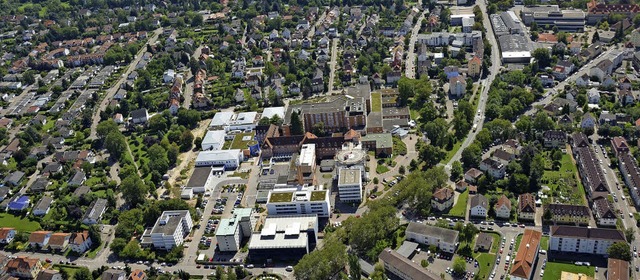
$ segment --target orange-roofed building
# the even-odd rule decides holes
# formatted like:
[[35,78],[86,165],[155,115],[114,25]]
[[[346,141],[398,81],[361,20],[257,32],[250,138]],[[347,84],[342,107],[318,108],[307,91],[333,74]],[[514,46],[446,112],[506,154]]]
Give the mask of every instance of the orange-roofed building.
[[535,269],[534,265],[536,262],[538,255],[542,233],[531,229],[526,229],[521,240],[516,256],[514,259],[509,275],[510,279],[515,280],[530,280]]
[[22,257],[18,257],[15,259],[10,260],[4,268],[4,271],[8,274],[14,277],[22,278],[33,279],[37,276],[42,269],[39,259],[35,258]]

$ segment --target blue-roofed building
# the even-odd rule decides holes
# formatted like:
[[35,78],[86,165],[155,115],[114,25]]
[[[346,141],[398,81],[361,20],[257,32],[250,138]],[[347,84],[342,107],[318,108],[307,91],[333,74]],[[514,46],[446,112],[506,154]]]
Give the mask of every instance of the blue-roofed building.
[[30,203],[30,200],[28,196],[22,196],[9,203],[8,208],[9,210],[16,211],[21,211],[27,209]]

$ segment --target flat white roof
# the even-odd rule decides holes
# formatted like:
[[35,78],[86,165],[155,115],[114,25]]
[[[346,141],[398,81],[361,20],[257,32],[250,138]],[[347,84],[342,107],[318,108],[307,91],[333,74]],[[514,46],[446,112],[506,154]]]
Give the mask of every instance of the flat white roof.
[[285,117],[285,108],[283,107],[267,107],[269,108],[264,108],[261,119],[262,118],[266,118],[264,117],[271,119],[274,115],[278,115],[283,121]]
[[205,151],[201,151],[196,158],[196,162],[208,161],[231,160],[238,160],[242,152],[240,149],[234,149],[232,150],[223,150]]
[[[307,230],[313,229],[316,235],[317,223],[318,220],[316,215],[297,215],[275,216],[267,216],[263,229],[260,233],[253,233],[249,243],[249,250],[253,249],[306,248],[308,244],[308,238]],[[268,232],[264,231],[268,228]]]
[[299,159],[299,165],[309,166],[313,165],[313,163],[315,160],[315,144],[305,144],[301,146]]
[[242,112],[244,113],[239,113],[236,118],[232,123],[234,125],[253,124],[256,120],[256,118],[258,113],[256,112]]
[[219,126],[224,126],[229,124],[234,116],[235,116],[235,113],[231,112],[219,112],[214,115],[214,116],[210,124],[210,127]]
[[529,58],[531,57],[531,53],[528,51],[518,51],[514,52],[502,52],[503,59],[504,58]]
[[224,130],[215,130],[213,131],[208,131],[202,141],[202,144],[224,144],[226,134]]

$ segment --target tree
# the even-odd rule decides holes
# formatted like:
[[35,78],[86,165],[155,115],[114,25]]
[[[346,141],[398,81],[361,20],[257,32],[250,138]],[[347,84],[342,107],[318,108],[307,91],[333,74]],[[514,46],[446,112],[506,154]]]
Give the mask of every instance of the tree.
[[409,98],[413,97],[414,93],[414,89],[413,80],[410,79],[402,76],[398,82],[398,92],[399,90],[398,103],[401,105],[399,106],[403,106],[407,105]]
[[200,122],[201,118],[201,114],[199,111],[193,110],[184,110],[182,109],[178,111],[177,116],[177,123],[184,126],[189,128],[193,128]]
[[295,266],[294,273],[296,279],[306,280],[317,279],[328,279],[338,271],[344,267],[347,261],[346,247],[338,237],[330,234],[326,238],[324,246],[320,249],[317,249],[310,253],[305,255]]
[[97,225],[93,225],[89,227],[89,237],[90,237],[94,247],[96,247],[100,245],[102,241],[101,239],[101,235],[99,227]]
[[429,144],[425,144],[420,147],[419,152],[420,150],[419,155],[420,159],[426,163],[427,167],[435,166],[437,164],[444,158],[446,154],[443,150],[442,148]]
[[180,151],[183,152],[189,151],[192,147],[193,145],[194,137],[191,131],[190,130],[186,130],[181,134],[180,143],[181,143],[180,147]]
[[470,145],[464,150],[463,151],[461,155],[461,160],[465,167],[469,168],[478,166],[479,162],[480,162],[482,154],[482,150],[474,141],[474,143]]
[[550,53],[548,49],[544,48],[539,48],[535,50],[534,49],[533,56],[537,61],[540,68],[544,68],[550,65],[551,59]]
[[360,280],[361,278],[361,268],[360,266],[358,257],[354,254],[349,254],[348,256],[349,270],[349,279],[352,280]]
[[117,131],[113,131],[106,136],[105,143],[105,147],[110,154],[113,158],[119,160],[124,152],[127,148],[126,140],[124,136],[121,132]]
[[148,126],[150,131],[152,132],[165,131],[169,128],[169,123],[167,119],[161,114],[157,114],[149,118],[148,122],[149,126]]
[[634,229],[630,227],[630,228],[625,229],[625,235],[627,242],[631,243],[632,242],[635,240],[635,233]]
[[74,280],[93,280],[93,277],[91,273],[87,267],[80,267],[75,273],[73,277]]
[[291,134],[294,135],[300,135],[304,134],[304,131],[302,122],[300,119],[299,114],[298,112],[294,110],[291,114]]
[[98,137],[103,138],[110,134],[112,132],[119,131],[118,125],[113,119],[109,119],[107,120],[99,123],[96,129],[96,130]]
[[453,181],[457,181],[458,179],[462,177],[463,173],[464,172],[463,167],[460,161],[455,161],[452,163],[451,172],[451,178]]
[[607,252],[609,256],[609,258],[619,259],[627,261],[631,261],[631,253],[630,246],[628,243],[622,242],[616,242],[609,247]]
[[398,173],[402,175],[404,175],[406,171],[405,168],[404,164],[403,166],[402,164],[399,168]]
[[461,257],[457,256],[454,258],[453,265],[453,270],[455,274],[459,275],[463,274],[466,270],[466,262]]
[[140,204],[144,203],[146,196],[148,192],[148,187],[141,179],[137,174],[134,174],[129,176],[123,180],[120,186],[121,192],[122,190],[122,195],[125,200],[130,206],[130,207],[134,207]]

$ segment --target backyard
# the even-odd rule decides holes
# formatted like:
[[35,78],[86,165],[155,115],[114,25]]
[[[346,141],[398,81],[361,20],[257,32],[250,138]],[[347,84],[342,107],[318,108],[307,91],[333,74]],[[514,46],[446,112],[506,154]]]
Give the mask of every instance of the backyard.
[[456,203],[450,210],[449,212],[449,216],[455,217],[459,217],[464,218],[466,215],[467,206],[469,194],[468,195],[468,190],[463,191],[465,192],[460,193],[460,194]]
[[0,216],[0,226],[5,227],[10,227],[14,228],[19,231],[23,231],[30,232],[36,231],[41,228],[39,223],[25,218],[20,218],[8,213],[2,213]]
[[489,279],[489,274],[491,271],[495,262],[495,258],[496,258],[495,254],[484,253],[480,253],[476,255],[473,255],[478,262],[479,268],[477,279]]
[[[558,170],[552,170],[552,164],[551,160],[547,160],[544,173],[541,180],[541,184],[549,187],[551,192],[546,194],[554,199],[553,203],[563,203],[577,205],[585,205],[584,189],[581,182],[576,179],[577,169],[569,154],[563,154]],[[549,159],[550,155],[546,154],[545,158]],[[551,203],[551,201],[547,201],[546,202]]]

